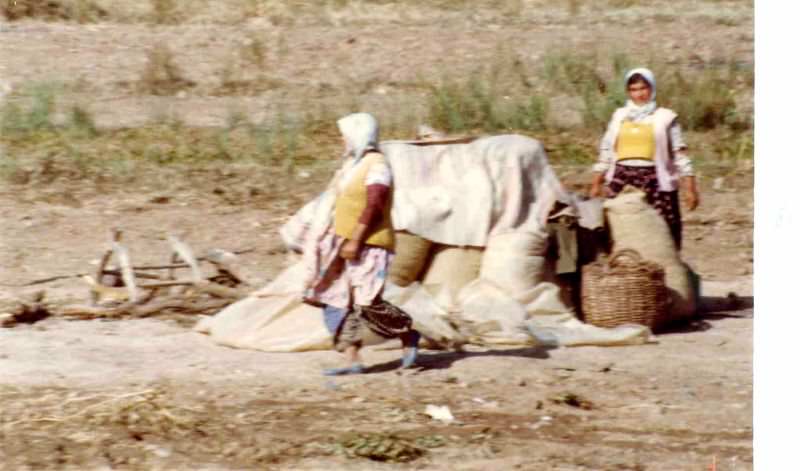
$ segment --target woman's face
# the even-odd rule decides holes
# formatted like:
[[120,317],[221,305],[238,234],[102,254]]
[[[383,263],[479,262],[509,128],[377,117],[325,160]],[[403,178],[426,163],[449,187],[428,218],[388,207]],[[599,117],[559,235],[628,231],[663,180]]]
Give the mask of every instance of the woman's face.
[[652,93],[651,87],[646,82],[639,80],[628,85],[627,90],[629,98],[637,105],[643,105],[650,102]]

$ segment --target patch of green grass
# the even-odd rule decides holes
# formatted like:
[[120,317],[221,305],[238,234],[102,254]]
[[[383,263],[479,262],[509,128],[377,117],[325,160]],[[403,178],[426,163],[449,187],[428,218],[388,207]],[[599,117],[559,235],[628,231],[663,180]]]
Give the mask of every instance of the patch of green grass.
[[520,129],[537,130],[543,129],[547,126],[548,103],[546,98],[532,93],[525,95],[518,94],[513,96],[499,93],[501,87],[497,85],[497,72],[485,74],[476,71],[466,82],[457,82],[447,78],[439,84],[431,86],[428,107],[428,122],[436,128],[455,133],[478,131],[491,132],[508,131]]
[[[150,124],[132,129],[99,129],[95,124],[89,103],[58,103],[62,86],[52,83],[30,84],[11,94],[2,110],[2,142],[8,154],[0,172],[7,181],[25,182],[32,175],[47,175],[51,178],[90,178],[94,175],[121,174],[112,178],[122,178],[128,169],[140,166],[170,166],[175,164],[202,167],[215,162],[253,162],[293,175],[296,168],[334,158],[341,153],[341,141],[334,121],[343,114],[364,109],[362,99],[355,89],[337,105],[308,102],[291,112],[279,107],[257,123],[240,110],[230,109],[224,128],[191,128],[169,114],[157,117]],[[606,57],[593,54],[555,55],[546,60],[539,75],[527,72],[524,62],[507,53],[488,68],[479,69],[462,80],[446,79],[426,85],[428,94],[422,103],[401,99],[386,109],[372,110],[382,122],[382,139],[409,138],[422,122],[452,134],[517,133],[536,137],[546,145],[552,162],[586,166],[595,160],[597,143],[614,108],[625,102],[622,77],[633,61],[623,53]],[[752,158],[752,117],[738,108],[735,94],[752,86],[752,66],[722,61],[697,72],[681,70],[657,62],[652,66],[658,76],[658,102],[679,112],[681,125],[694,136],[701,135],[706,143],[697,159],[729,166]],[[583,122],[565,130],[553,117],[550,96],[570,94],[578,100],[563,102],[579,107]],[[164,77],[184,80],[167,58],[159,59]],[[158,77],[148,80],[143,76],[142,83],[160,84]]]
[[634,7],[640,5],[641,0],[609,0],[609,6],[615,8],[622,9]]
[[43,82],[25,86],[18,94],[18,100],[8,101],[2,108],[0,127],[4,133],[26,133],[53,128],[52,117],[55,110],[55,100],[60,85],[50,82]]
[[562,51],[546,55],[543,60],[543,65],[541,73],[546,82],[554,91],[571,95],[576,95],[588,90],[594,90],[604,93],[608,87],[606,81],[598,71],[599,67],[599,58],[596,53],[580,54]]
[[736,166],[741,162],[747,160],[752,160],[754,156],[754,137],[751,130],[746,132],[726,132],[714,140],[714,152],[722,163],[729,164]]
[[[752,124],[752,119],[737,108],[736,95],[742,88],[753,86],[753,75],[752,66],[744,66],[732,60],[720,62],[717,66],[706,68],[689,76],[681,68],[650,60],[642,62],[651,66],[657,77],[657,96],[659,104],[672,108],[679,114],[681,124],[688,130],[711,130],[722,127],[737,130],[748,129]],[[562,53],[547,55],[543,60],[542,76],[554,92],[581,97],[583,103],[582,114],[584,126],[593,129],[602,129],[616,107],[623,105],[627,99],[622,83],[624,73],[634,64],[631,58],[624,54],[615,54],[610,57],[611,80],[607,80],[606,69],[596,54]]]
[[742,22],[742,20],[733,16],[721,16],[716,18],[715,18],[714,22],[719,25],[731,27],[739,26]]
[[330,127],[335,125],[331,118],[325,128],[319,120],[309,116],[309,121],[279,112],[263,123],[251,123],[244,113],[234,110],[229,113],[226,126],[222,128],[189,127],[173,116],[164,115],[147,126],[123,129],[98,129],[89,110],[76,104],[66,110],[65,117],[58,125],[53,124],[52,117],[55,111],[56,92],[51,85],[30,86],[26,94],[3,108],[2,135],[0,139],[5,155],[0,170],[0,177],[9,182],[26,183],[36,174],[39,182],[63,178],[75,179],[116,177],[125,178],[125,169],[136,167],[138,162],[151,166],[194,165],[200,167],[213,162],[252,162],[282,168],[285,174],[293,174],[297,166],[340,153],[341,140]]
[[688,78],[678,70],[666,74],[659,84],[659,99],[662,104],[671,108],[679,114],[681,125],[689,130],[710,130],[720,127],[726,127],[733,130],[742,130],[750,128],[752,124],[752,117],[745,115],[738,110],[736,100],[738,74],[732,69],[725,74],[713,69],[708,69],[694,77]]

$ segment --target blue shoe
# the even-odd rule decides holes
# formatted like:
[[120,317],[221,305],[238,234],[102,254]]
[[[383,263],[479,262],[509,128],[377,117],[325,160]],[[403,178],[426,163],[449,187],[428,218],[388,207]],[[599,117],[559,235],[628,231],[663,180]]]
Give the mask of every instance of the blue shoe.
[[419,341],[421,337],[420,333],[416,331],[412,331],[409,341],[409,345],[406,346],[407,352],[403,355],[401,364],[401,368],[405,369],[413,366],[416,362],[418,354],[418,347]]
[[404,369],[412,367],[416,363],[418,352],[418,347],[409,347],[407,352],[403,355],[402,359],[401,368]]
[[323,375],[328,376],[336,376],[357,374],[361,374],[365,371],[363,365],[359,364],[355,364],[349,367],[335,368],[331,368],[323,370]]

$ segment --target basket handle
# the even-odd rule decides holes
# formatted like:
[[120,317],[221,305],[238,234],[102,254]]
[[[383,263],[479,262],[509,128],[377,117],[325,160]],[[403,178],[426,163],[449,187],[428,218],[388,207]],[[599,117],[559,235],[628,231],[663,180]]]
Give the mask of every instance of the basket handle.
[[608,265],[613,268],[614,267],[626,264],[617,259],[626,257],[630,259],[634,263],[639,263],[642,261],[642,257],[640,253],[634,249],[626,248],[627,249],[622,249],[614,253],[609,260]]

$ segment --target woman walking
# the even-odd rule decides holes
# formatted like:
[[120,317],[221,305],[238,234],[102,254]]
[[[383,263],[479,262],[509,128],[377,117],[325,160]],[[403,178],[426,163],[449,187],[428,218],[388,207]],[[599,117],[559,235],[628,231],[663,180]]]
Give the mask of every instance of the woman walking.
[[391,220],[391,196],[392,176],[390,167],[378,148],[378,122],[371,114],[356,113],[341,118],[337,123],[345,145],[343,164],[328,187],[330,205],[319,210],[303,251],[307,275],[305,283],[304,301],[323,307],[324,322],[333,336],[336,350],[343,352],[348,362],[348,366],[324,370],[325,375],[359,374],[365,370],[358,350],[363,346],[392,338],[400,338],[404,347],[402,367],[411,367],[416,360],[419,333],[412,329],[412,319],[405,313],[381,298],[393,254],[394,236]]

